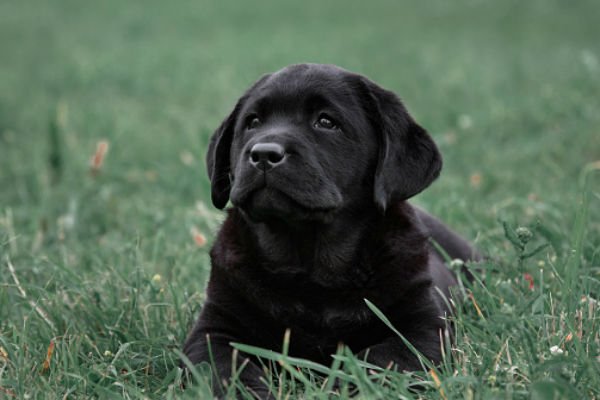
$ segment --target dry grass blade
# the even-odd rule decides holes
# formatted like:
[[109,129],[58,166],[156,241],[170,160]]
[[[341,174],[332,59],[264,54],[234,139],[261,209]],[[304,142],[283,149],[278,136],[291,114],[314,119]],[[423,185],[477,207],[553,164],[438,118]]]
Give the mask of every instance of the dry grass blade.
[[27,300],[30,305],[38,314],[50,327],[56,333],[56,328],[54,323],[50,319],[47,313],[34,301],[28,298],[26,291],[23,288],[19,280],[14,267],[8,257],[6,257],[6,262],[9,270],[11,274],[16,286],[20,293],[23,298]]
[[434,369],[429,369],[429,373],[433,380],[436,386],[436,387],[439,391],[441,397],[445,400],[447,400],[447,398],[444,391],[442,387],[441,381]]
[[41,372],[43,373],[47,372],[50,368],[52,358],[54,353],[55,347],[55,341],[51,340],[49,345],[47,351],[46,357],[43,363]]

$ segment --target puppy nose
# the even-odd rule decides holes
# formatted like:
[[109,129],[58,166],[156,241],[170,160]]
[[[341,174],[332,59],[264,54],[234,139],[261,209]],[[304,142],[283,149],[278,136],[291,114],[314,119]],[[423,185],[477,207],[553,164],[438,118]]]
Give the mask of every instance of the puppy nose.
[[283,163],[285,159],[285,149],[280,145],[276,143],[258,143],[253,145],[250,151],[250,163],[255,167],[266,171],[274,167]]

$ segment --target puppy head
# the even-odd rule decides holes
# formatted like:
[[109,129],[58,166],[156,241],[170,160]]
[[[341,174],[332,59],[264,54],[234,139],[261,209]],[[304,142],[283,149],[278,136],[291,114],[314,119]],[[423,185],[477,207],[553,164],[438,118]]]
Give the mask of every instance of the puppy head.
[[222,209],[229,199],[253,220],[266,221],[277,219],[300,221],[329,221],[339,210],[369,208],[374,202],[383,212],[391,203],[409,198],[427,187],[440,173],[441,157],[430,136],[411,118],[398,98],[392,93],[381,88],[366,78],[331,65],[303,64],[290,66],[260,79],[239,99],[234,109],[215,132],[210,143],[207,156],[207,166],[212,188],[212,199],[215,206]]

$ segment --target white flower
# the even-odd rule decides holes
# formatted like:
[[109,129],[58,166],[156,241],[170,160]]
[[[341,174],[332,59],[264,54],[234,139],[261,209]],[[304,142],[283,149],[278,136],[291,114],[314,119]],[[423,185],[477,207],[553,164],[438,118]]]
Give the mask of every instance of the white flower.
[[564,353],[564,352],[560,347],[556,346],[552,346],[551,348],[550,346],[550,352],[551,354],[557,356],[555,355],[560,355]]

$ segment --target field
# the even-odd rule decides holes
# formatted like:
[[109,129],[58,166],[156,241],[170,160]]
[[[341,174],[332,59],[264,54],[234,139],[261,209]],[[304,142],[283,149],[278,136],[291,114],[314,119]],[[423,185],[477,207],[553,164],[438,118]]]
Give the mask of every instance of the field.
[[[465,288],[469,295],[455,315],[456,343],[448,348],[444,364],[409,376],[385,370],[370,376],[350,354],[342,353],[318,375],[299,361],[274,355],[286,368],[272,384],[278,398],[348,398],[349,387],[359,388],[359,398],[502,399],[600,398],[600,56],[600,3],[593,1],[396,1],[212,2],[206,1],[84,2],[58,1],[4,1],[0,3],[0,398],[36,399],[107,398],[211,398],[206,370],[198,370],[199,382],[183,391],[178,349],[203,303],[205,282],[210,267],[208,251],[223,215],[213,208],[203,159],[209,137],[243,91],[262,74],[296,62],[334,63],[363,74],[399,94],[415,117],[433,135],[444,156],[445,166],[439,181],[412,201],[433,212],[475,243],[489,258],[481,267],[485,283]],[[322,374],[340,377],[341,391],[335,392]]]

